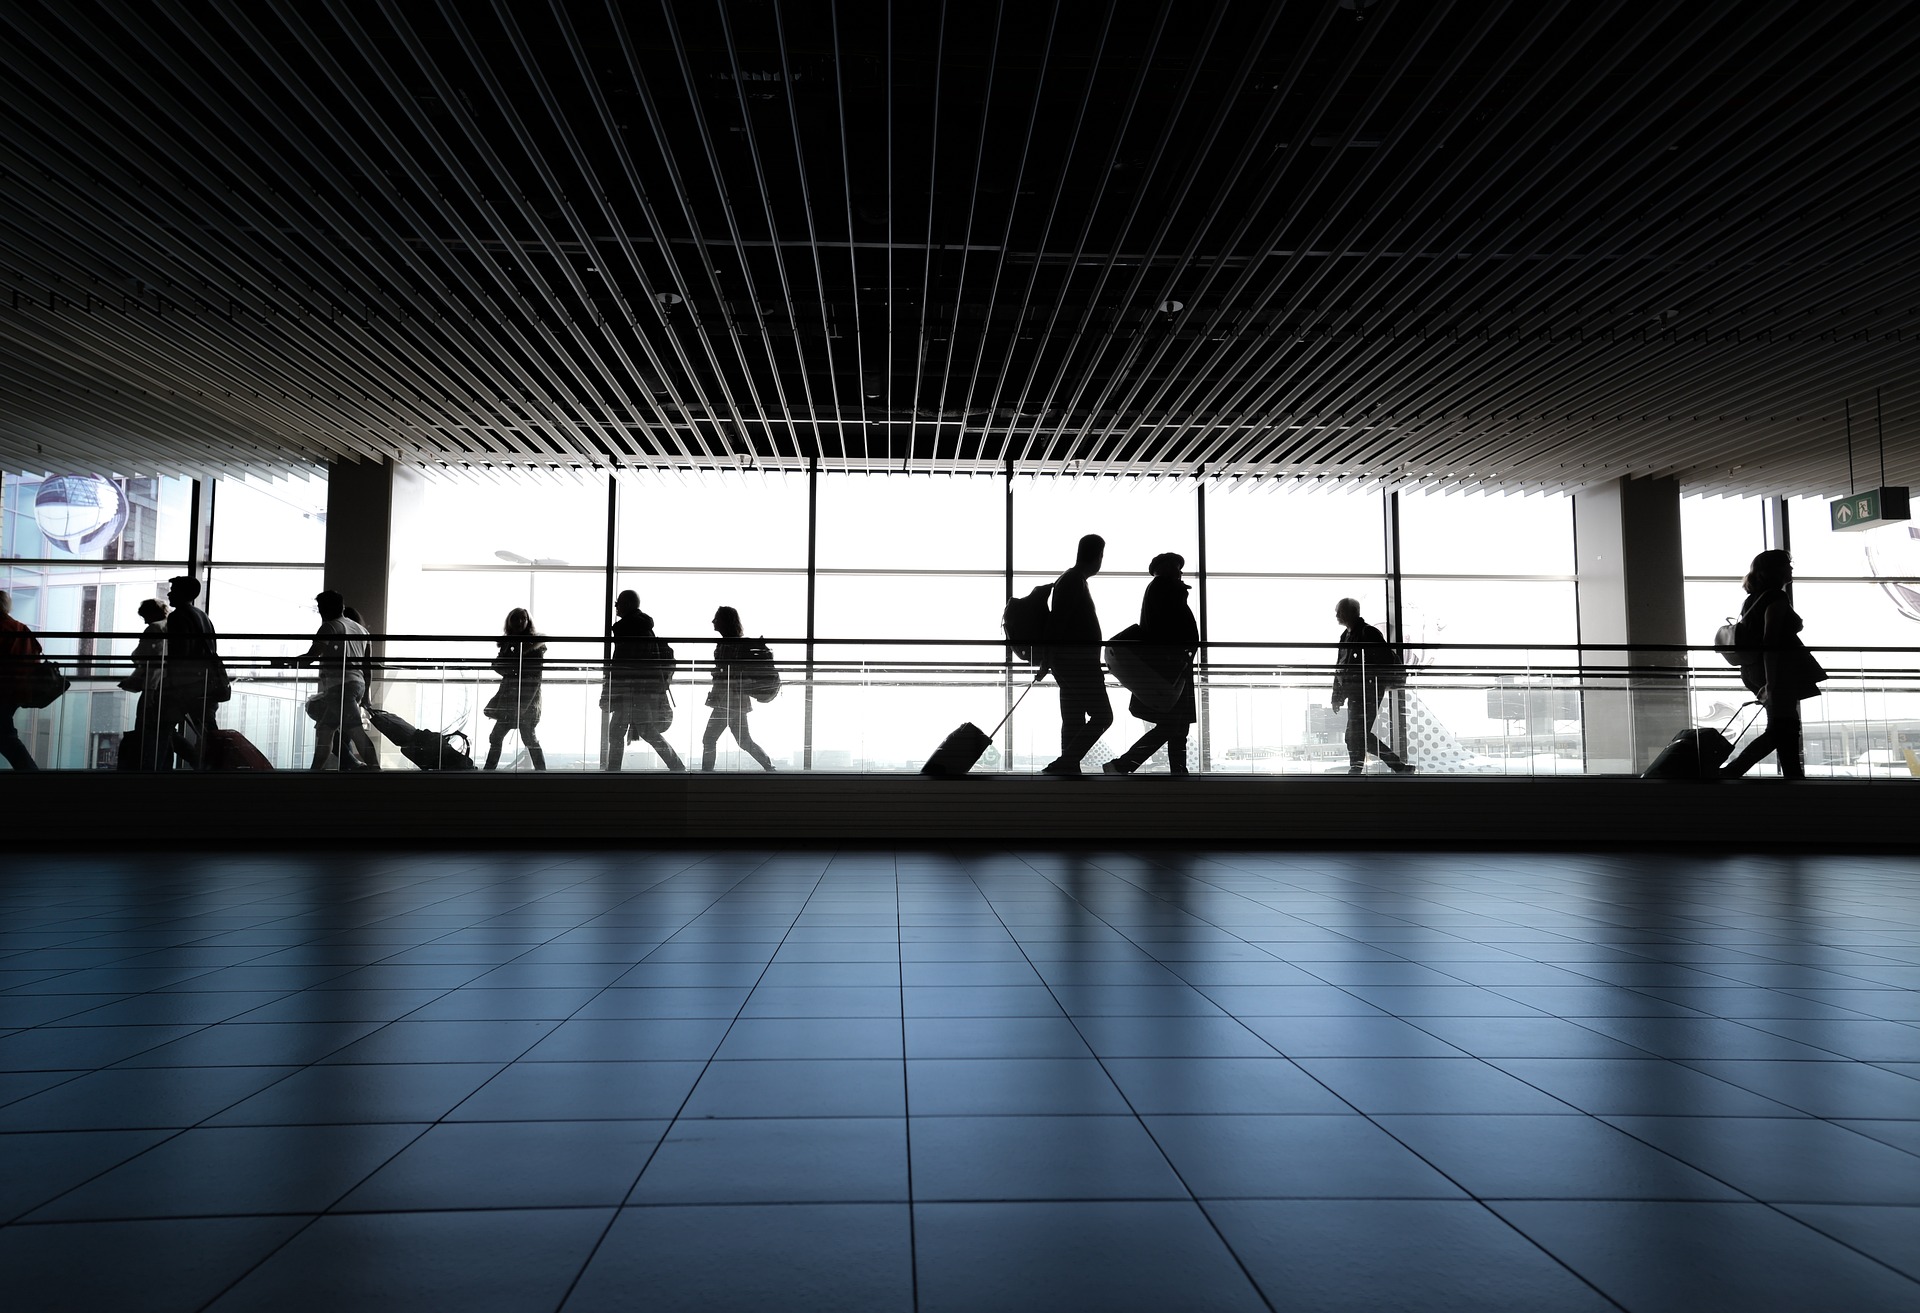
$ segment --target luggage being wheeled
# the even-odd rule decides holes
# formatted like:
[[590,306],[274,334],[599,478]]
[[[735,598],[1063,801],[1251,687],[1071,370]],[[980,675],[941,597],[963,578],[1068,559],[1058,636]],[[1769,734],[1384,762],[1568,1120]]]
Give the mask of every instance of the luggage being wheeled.
[[273,769],[272,764],[259,749],[237,730],[217,729],[208,735],[201,769],[212,770],[243,770],[264,771]]
[[992,743],[992,738],[1012,715],[1038,681],[1027,684],[1013,705],[991,731],[983,731],[971,722],[965,723],[947,736],[923,766],[920,773],[938,778],[957,778],[968,773]]
[[416,727],[395,713],[371,708],[369,718],[376,729],[395,744],[409,761],[421,770],[476,770],[470,754],[470,742],[464,732],[454,731],[447,733]]
[[1746,708],[1760,706],[1758,701],[1741,704],[1730,719],[1725,731],[1710,727],[1683,728],[1642,773],[1642,779],[1709,779],[1734,753],[1733,741],[1740,735],[1732,732],[1734,724]]

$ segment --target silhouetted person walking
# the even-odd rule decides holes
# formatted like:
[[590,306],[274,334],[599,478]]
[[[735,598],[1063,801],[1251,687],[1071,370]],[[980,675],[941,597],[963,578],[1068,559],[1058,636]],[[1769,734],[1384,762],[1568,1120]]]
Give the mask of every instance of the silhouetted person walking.
[[120,747],[122,769],[145,768],[151,764],[153,738],[157,736],[164,666],[167,608],[158,598],[146,598],[139,603],[137,613],[146,624],[130,656],[131,672],[119,682],[119,688],[136,694],[135,725],[130,737],[123,735]]
[[26,694],[26,685],[42,655],[41,645],[25,624],[12,618],[12,593],[0,589],[0,755],[15,771],[32,771],[39,769],[13,723]]
[[1166,680],[1173,696],[1170,702],[1154,705],[1134,693],[1129,704],[1129,714],[1154,726],[1121,755],[1103,766],[1106,773],[1129,774],[1139,769],[1158,748],[1166,746],[1170,774],[1188,775],[1187,752],[1189,728],[1197,719],[1193,677],[1193,658],[1199,647],[1198,626],[1187,600],[1190,587],[1180,578],[1185,558],[1171,551],[1154,557],[1148,567],[1152,577],[1143,595],[1138,635],[1148,661]]
[[1804,623],[1792,607],[1786,592],[1792,580],[1792,560],[1786,550],[1772,549],[1756,555],[1742,584],[1748,595],[1734,632],[1742,682],[1763,703],[1768,721],[1765,731],[1750,741],[1721,771],[1722,778],[1739,778],[1770,752],[1775,753],[1781,778],[1804,779],[1801,701],[1820,695],[1818,684],[1828,676],[1799,636]]
[[[342,768],[378,769],[378,755],[365,726],[363,711],[368,695],[370,648],[367,629],[354,618],[349,618],[342,594],[326,589],[314,597],[321,620],[311,647],[303,654],[276,660],[276,664],[292,667],[316,665],[318,690],[308,704],[316,713],[315,747],[311,769],[322,770],[337,744]],[[349,749],[358,754],[357,763],[349,755]]]
[[741,621],[735,607],[721,606],[716,611],[711,624],[722,639],[714,649],[712,686],[705,703],[712,711],[702,739],[702,771],[714,771],[718,743],[723,732],[731,731],[738,745],[767,771],[775,770],[770,757],[751,737],[747,725],[752,703],[745,681],[736,674],[736,667],[752,657],[755,644],[743,638]]
[[1337,711],[1345,704],[1348,710],[1345,740],[1349,756],[1348,774],[1364,774],[1366,756],[1371,752],[1396,773],[1410,773],[1416,770],[1377,738],[1372,729],[1385,691],[1403,682],[1405,666],[1378,629],[1364,621],[1358,600],[1343,597],[1336,605],[1335,617],[1343,627],[1334,675],[1332,708]]
[[195,770],[203,767],[208,740],[215,730],[216,707],[229,693],[226,671],[218,655],[216,631],[207,612],[195,605],[201,593],[201,582],[187,575],[169,579],[168,601],[172,608],[166,626],[160,712],[153,742],[145,746],[153,754],[152,769],[173,769],[176,742],[189,749],[184,755]]
[[673,666],[671,651],[656,635],[652,618],[640,610],[639,597],[633,590],[623,590],[615,599],[616,618],[610,627],[613,641],[601,702],[607,716],[606,771],[620,771],[627,738],[635,736],[648,744],[670,771],[685,771],[685,765],[663,735],[674,717],[670,689]]
[[497,770],[507,732],[517,730],[536,771],[546,770],[545,756],[536,734],[542,707],[542,690],[546,644],[537,633],[528,610],[516,607],[505,616],[503,637],[496,640],[499,650],[490,667],[502,678],[499,687],[482,712],[496,722],[491,734],[484,770]]
[[1070,778],[1082,775],[1081,762],[1114,720],[1099,657],[1102,632],[1087,581],[1102,568],[1105,543],[1100,535],[1088,534],[1079,541],[1075,565],[1057,578],[1052,591],[1043,677],[1050,669],[1060,689],[1061,755],[1042,769],[1042,773]]

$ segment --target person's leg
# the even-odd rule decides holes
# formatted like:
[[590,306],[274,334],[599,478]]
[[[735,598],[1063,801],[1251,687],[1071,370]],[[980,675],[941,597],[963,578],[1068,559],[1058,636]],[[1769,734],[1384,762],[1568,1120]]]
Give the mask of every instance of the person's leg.
[[536,734],[537,721],[531,721],[520,725],[520,733],[523,744],[532,762],[534,770],[543,772],[547,769],[543,751]]
[[504,740],[509,728],[504,722],[496,721],[489,737],[488,753],[483,769],[490,771],[497,769],[501,757]]
[[1407,763],[1376,735],[1373,729],[1383,700],[1380,695],[1376,694],[1366,699],[1365,720],[1365,748],[1396,772],[1402,771]]
[[343,752],[349,745],[358,755],[361,769],[376,770],[380,768],[377,749],[364,725],[358,725],[344,731]]
[[1781,777],[1787,779],[1803,779],[1805,775],[1802,736],[1801,704],[1793,700],[1768,711],[1769,733],[1773,738],[1777,761]]
[[338,722],[324,720],[316,723],[314,741],[314,753],[309,770],[318,771],[324,769],[337,747],[344,752],[344,745],[338,744],[339,728]]
[[1349,773],[1360,773],[1364,771],[1368,732],[1366,699],[1358,694],[1349,698],[1346,705],[1347,717],[1344,739],[1349,759]]
[[1158,722],[1123,753],[1102,768],[1109,773],[1132,773],[1140,768],[1157,749],[1171,740],[1174,726]]
[[616,773],[622,769],[624,747],[631,722],[631,714],[625,701],[616,701],[606,716],[606,749],[602,770]]
[[1113,712],[1098,664],[1090,664],[1085,667],[1055,672],[1060,684],[1063,718],[1061,762],[1077,767],[1113,722]]
[[719,738],[728,726],[728,716],[724,707],[713,707],[702,737],[702,771],[714,771]]
[[19,708],[12,704],[0,704],[0,755],[15,771],[33,771],[39,769],[18,733],[14,720]]
[[1188,754],[1189,726],[1185,722],[1170,727],[1166,748],[1170,775],[1186,775],[1191,773],[1187,758]]
[[770,757],[751,737],[748,726],[748,714],[744,709],[734,713],[729,723],[737,743],[767,771],[774,771]]
[[684,772],[686,768],[676,751],[658,731],[642,729],[639,732],[641,738],[656,754],[669,771]]

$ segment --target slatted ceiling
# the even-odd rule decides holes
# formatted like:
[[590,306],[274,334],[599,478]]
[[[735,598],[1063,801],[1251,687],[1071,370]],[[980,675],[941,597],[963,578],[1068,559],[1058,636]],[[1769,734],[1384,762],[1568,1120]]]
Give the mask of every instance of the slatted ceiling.
[[165,0],[144,6],[20,2],[0,10],[0,277],[0,466],[274,474],[339,458],[392,458],[434,469],[786,466],[1131,473],[1247,485],[1542,490],[1628,475],[1677,475],[1691,491],[1832,492],[1847,485],[1840,403],[1855,399],[1857,451],[1872,444],[1871,392],[1885,389],[1888,478],[1920,483],[1920,185],[1919,8],[1875,3],[1386,1],[1364,6],[1135,0],[1109,5],[749,0],[410,6],[395,0]]

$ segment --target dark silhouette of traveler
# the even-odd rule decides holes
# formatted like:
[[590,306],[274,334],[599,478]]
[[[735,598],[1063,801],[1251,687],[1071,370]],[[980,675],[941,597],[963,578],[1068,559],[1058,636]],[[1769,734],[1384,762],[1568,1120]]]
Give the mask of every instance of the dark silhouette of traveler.
[[1130,774],[1138,770],[1159,747],[1166,746],[1169,772],[1178,775],[1188,774],[1187,751],[1189,728],[1197,719],[1193,677],[1193,658],[1199,647],[1199,628],[1187,600],[1190,588],[1181,578],[1185,557],[1171,552],[1155,556],[1148,566],[1151,579],[1143,595],[1139,627],[1146,658],[1166,680],[1173,693],[1171,702],[1153,706],[1136,693],[1130,700],[1129,714],[1154,726],[1120,756],[1102,766],[1106,773]]
[[1075,565],[1060,575],[1052,588],[1045,658],[1040,677],[1051,671],[1060,687],[1061,755],[1042,769],[1042,773],[1069,778],[1082,776],[1082,760],[1114,720],[1105,684],[1100,655],[1102,632],[1087,581],[1102,568],[1105,543],[1100,535],[1088,534],[1079,541]]
[[1772,549],[1756,555],[1742,584],[1748,595],[1734,632],[1742,682],[1763,704],[1768,722],[1765,731],[1750,741],[1720,772],[1723,778],[1738,778],[1771,752],[1775,754],[1781,778],[1804,779],[1801,701],[1820,695],[1818,684],[1828,676],[1799,636],[1804,621],[1793,609],[1786,593],[1792,579],[1791,557],[1786,550]]
[[208,613],[195,604],[202,590],[199,581],[187,575],[169,579],[168,601],[173,609],[166,622],[161,700],[156,732],[146,750],[152,754],[151,769],[172,770],[177,752],[194,768],[201,769],[210,736],[215,732],[217,704],[225,700],[230,687],[217,648],[217,635]]
[[704,704],[712,710],[702,738],[702,771],[714,771],[719,739],[723,732],[731,731],[738,745],[767,771],[775,770],[770,757],[751,737],[747,721],[753,703],[744,682],[735,676],[735,666],[749,658],[755,645],[744,638],[741,621],[734,607],[720,606],[712,619],[712,627],[722,636],[713,654],[712,686]]
[[1373,728],[1385,691],[1400,684],[1404,678],[1404,665],[1378,629],[1364,621],[1358,600],[1343,597],[1336,605],[1335,617],[1343,627],[1333,680],[1332,707],[1337,712],[1344,704],[1348,710],[1345,740],[1349,757],[1348,774],[1364,774],[1366,756],[1371,752],[1396,773],[1412,773],[1415,769],[1374,735]]
[[13,618],[11,593],[0,589],[0,755],[15,771],[32,771],[39,769],[17,730],[13,719],[23,705],[27,684],[42,656],[42,647],[25,624]]
[[670,688],[673,666],[664,643],[656,637],[653,619],[641,610],[638,595],[632,590],[623,590],[615,599],[616,618],[610,628],[613,642],[600,704],[607,715],[607,746],[604,770],[621,770],[625,743],[632,737],[646,742],[670,771],[685,771],[685,765],[663,734],[672,725],[673,709]]
[[370,672],[370,645],[367,628],[347,615],[343,595],[327,589],[314,597],[322,621],[308,650],[300,655],[276,659],[275,665],[290,667],[316,665],[318,690],[308,702],[316,722],[313,770],[321,770],[338,747],[341,769],[378,769],[378,754],[366,727],[363,710],[368,698],[368,676]]
[[500,676],[500,685],[482,712],[496,722],[491,734],[484,770],[497,770],[507,732],[517,731],[536,771],[544,771],[547,765],[536,732],[542,709],[542,686],[547,645],[537,632],[527,609],[515,607],[505,618],[502,638],[496,640],[499,650],[490,667]]
[[121,747],[123,770],[147,764],[134,758],[143,755],[150,757],[146,747],[157,733],[157,718],[160,708],[167,612],[167,606],[156,597],[140,601],[137,611],[145,626],[130,656],[131,672],[117,683],[120,688],[137,695],[133,736],[130,740],[123,735]]

